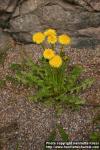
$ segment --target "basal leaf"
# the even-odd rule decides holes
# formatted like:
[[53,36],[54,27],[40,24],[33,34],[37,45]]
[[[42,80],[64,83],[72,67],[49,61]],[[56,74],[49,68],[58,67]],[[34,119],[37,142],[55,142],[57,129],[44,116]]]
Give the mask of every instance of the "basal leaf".
[[66,133],[62,126],[61,125],[57,125],[58,129],[62,139],[64,142],[68,142],[69,141],[69,137],[67,133],[66,135]]

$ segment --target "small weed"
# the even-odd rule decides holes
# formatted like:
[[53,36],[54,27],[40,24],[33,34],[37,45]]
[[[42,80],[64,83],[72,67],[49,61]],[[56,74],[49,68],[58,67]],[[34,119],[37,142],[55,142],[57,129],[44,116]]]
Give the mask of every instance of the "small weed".
[[66,133],[62,126],[60,125],[58,125],[58,129],[62,139],[62,141],[67,142],[69,141],[69,137],[67,133],[66,135]]
[[17,85],[21,84],[17,81],[19,80],[15,80],[17,79],[11,75],[7,75],[6,77],[6,81],[8,81],[17,86]]
[[0,88],[3,88],[5,86],[6,82],[4,79],[0,79]]
[[[69,140],[69,136],[65,131],[62,126],[62,125],[57,124],[57,125],[50,134],[48,140],[47,138],[47,142],[52,142],[56,141],[57,131],[58,128],[58,131],[63,142],[68,142]],[[44,150],[48,149],[46,148],[45,146]]]
[[19,144],[17,142],[16,149],[17,150],[19,150]]
[[93,120],[93,124],[94,126],[97,130],[98,131],[93,131],[90,135],[90,140],[94,142],[100,142],[100,113],[98,113]]
[[90,137],[90,141],[95,142],[100,142],[100,133],[98,132],[95,132],[91,133]]
[[9,68],[14,72],[19,72],[23,69],[21,64],[12,63],[10,67]]

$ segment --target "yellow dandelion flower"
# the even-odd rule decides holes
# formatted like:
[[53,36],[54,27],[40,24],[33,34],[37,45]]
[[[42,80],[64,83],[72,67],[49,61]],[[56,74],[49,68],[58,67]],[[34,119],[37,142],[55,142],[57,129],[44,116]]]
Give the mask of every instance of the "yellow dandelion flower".
[[44,33],[45,36],[56,35],[56,30],[52,29],[47,29]]
[[49,35],[47,39],[47,42],[51,44],[55,44],[57,42],[57,38],[56,35]]
[[50,59],[54,57],[55,56],[55,52],[51,49],[45,49],[43,53],[44,58],[46,59]]
[[55,55],[52,59],[49,60],[49,63],[51,67],[58,68],[62,65],[62,59],[59,55]]
[[42,32],[38,32],[34,34],[32,38],[34,40],[32,41],[38,44],[44,43],[43,42],[45,39],[45,37],[43,33]]
[[60,35],[58,39],[59,43],[65,45],[67,45],[71,43],[71,39],[68,35],[64,34],[62,35]]

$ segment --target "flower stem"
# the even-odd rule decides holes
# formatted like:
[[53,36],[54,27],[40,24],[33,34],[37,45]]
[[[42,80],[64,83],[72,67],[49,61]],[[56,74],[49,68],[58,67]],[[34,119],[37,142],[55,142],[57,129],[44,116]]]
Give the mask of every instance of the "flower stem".
[[41,46],[44,51],[45,47],[42,43],[41,45]]
[[51,44],[51,47],[54,51],[55,49],[55,44]]
[[64,50],[64,45],[63,46],[62,44],[60,49],[62,53]]

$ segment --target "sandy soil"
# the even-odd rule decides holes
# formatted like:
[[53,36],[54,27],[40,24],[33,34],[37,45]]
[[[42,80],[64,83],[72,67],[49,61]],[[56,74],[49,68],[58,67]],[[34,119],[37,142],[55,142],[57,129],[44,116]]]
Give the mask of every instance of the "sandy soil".
[[[88,50],[84,49],[79,50],[77,49],[66,49],[66,53],[72,58],[71,64],[74,63],[82,64],[86,68],[85,70],[84,77],[94,77],[96,80],[93,86],[82,93],[81,96],[87,100],[86,105],[87,106],[81,107],[79,111],[72,111],[69,107],[64,111],[60,118],[56,118],[54,112],[53,108],[47,108],[40,104],[35,104],[27,99],[30,90],[34,92],[34,89],[26,89],[23,87],[17,87],[8,82],[7,82],[6,86],[0,89],[0,150],[16,150],[18,145],[19,150],[42,150],[44,146],[44,143],[47,139],[50,133],[55,126],[56,122],[60,122],[66,131],[69,135],[70,139],[76,141],[88,141],[90,133],[95,129],[95,125],[93,124],[93,120],[100,111],[100,106],[99,108],[100,102],[100,49],[93,50],[89,49]],[[8,55],[5,62],[4,68],[0,67],[0,78],[4,78],[6,75],[10,73],[9,66],[12,62],[20,62],[21,60],[20,56],[21,50],[21,46],[17,44],[14,50],[8,52]],[[36,62],[41,54],[40,48],[34,45],[24,45],[23,47],[25,50],[27,55],[31,55]],[[58,135],[57,140],[62,140]]]

